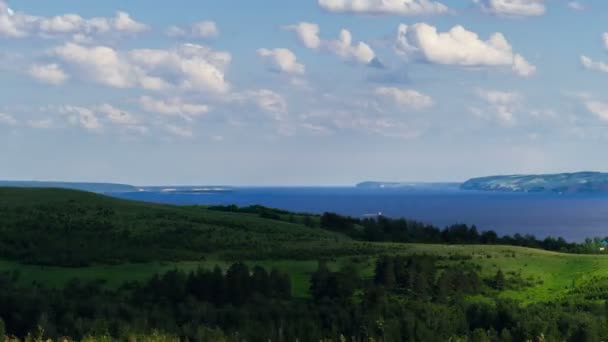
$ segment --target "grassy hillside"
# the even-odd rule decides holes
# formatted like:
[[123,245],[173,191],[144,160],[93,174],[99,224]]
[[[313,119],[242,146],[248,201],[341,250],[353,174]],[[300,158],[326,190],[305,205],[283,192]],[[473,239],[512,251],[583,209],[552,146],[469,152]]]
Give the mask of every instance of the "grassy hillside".
[[208,210],[202,207],[183,207],[126,201],[89,193],[69,190],[45,189],[0,188],[0,257],[25,263],[48,265],[81,266],[93,263],[109,263],[198,260],[210,255],[226,258],[274,258],[278,257],[307,258],[314,256],[364,253],[365,246],[338,234],[300,224],[262,218],[254,214],[228,213]]
[[[455,265],[465,261],[479,265],[482,276],[491,277],[500,269],[507,274],[517,274],[532,285],[516,290],[503,291],[502,297],[515,299],[525,304],[540,302],[548,302],[577,296],[578,292],[591,286],[608,287],[608,257],[598,256],[563,254],[519,247],[503,246],[457,246],[410,244],[385,246],[390,253],[396,255],[418,255],[425,254],[449,257],[447,263]],[[201,267],[210,269],[217,265],[226,269],[231,262],[211,257],[201,261],[189,261],[128,263],[117,265],[97,265],[76,268],[70,267],[25,265],[12,261],[0,261],[0,272],[16,273],[24,286],[34,283],[60,288],[73,279],[100,281],[113,288],[130,281],[145,281],[155,275],[176,269],[188,272]],[[261,265],[268,269],[275,268],[289,274],[292,280],[292,290],[295,297],[304,298],[309,296],[310,276],[317,268],[317,258],[307,260],[278,259],[260,260],[252,260],[247,262],[250,266]],[[377,255],[369,255],[362,257],[345,256],[335,258],[329,265],[331,269],[337,270],[346,265],[353,265],[363,278],[372,278]]]
[[495,274],[499,269],[508,274],[516,274],[531,285],[516,291],[506,291],[500,295],[504,297],[515,299],[524,303],[547,302],[563,299],[577,295],[577,290],[595,284],[606,287],[607,285],[597,279],[608,278],[608,257],[604,255],[584,255],[566,254],[522,247],[506,246],[464,246],[416,244],[412,245],[401,245],[402,252],[409,255],[418,254],[426,254],[452,257],[455,263],[461,262],[462,258],[480,266],[482,274],[489,277]]

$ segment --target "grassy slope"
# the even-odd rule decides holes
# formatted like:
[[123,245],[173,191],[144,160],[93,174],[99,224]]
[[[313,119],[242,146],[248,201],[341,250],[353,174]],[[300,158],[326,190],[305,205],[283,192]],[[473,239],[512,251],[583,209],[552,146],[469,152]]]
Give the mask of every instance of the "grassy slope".
[[524,279],[532,279],[537,285],[517,291],[504,291],[503,296],[520,300],[525,303],[544,301],[549,301],[568,296],[569,292],[575,288],[592,282],[594,277],[608,278],[608,256],[600,255],[579,255],[565,254],[521,247],[503,246],[461,246],[439,245],[417,245],[403,245],[404,253],[447,255],[458,255],[471,256],[473,262],[481,266],[482,274],[489,277],[494,276],[499,269],[506,273],[511,272],[521,273]]
[[317,228],[260,218],[256,215],[210,211],[200,207],[183,207],[126,201],[73,190],[0,188],[0,255],[5,258],[39,264],[71,266],[73,260],[84,260],[88,263],[122,263],[126,261],[197,260],[210,255],[220,255],[225,258],[293,256],[302,258],[320,253],[341,254],[348,250],[358,254],[364,246],[340,235]]
[[[396,254],[423,254],[473,256],[473,261],[482,267],[482,273],[490,278],[499,268],[506,272],[520,272],[525,279],[531,277],[537,282],[536,286],[517,291],[507,291],[502,295],[527,303],[552,300],[565,297],[574,287],[583,286],[592,281],[593,277],[608,277],[608,256],[568,255],[518,247],[500,246],[455,246],[408,244],[390,250]],[[172,269],[193,270],[200,266],[208,268],[218,265],[225,268],[229,263],[218,258],[195,262],[177,262],[130,264],[107,266],[103,265],[81,268],[71,268],[23,265],[8,261],[0,262],[0,271],[19,270],[21,280],[25,285],[34,281],[51,286],[61,286],[71,279],[76,278],[91,280],[104,280],[111,286],[116,286],[126,281],[134,281],[147,279],[153,275]],[[258,264],[270,269],[274,267],[289,273],[292,278],[293,291],[296,296],[303,297],[307,296],[309,275],[317,268],[317,260],[292,260],[282,259],[250,261],[250,265]],[[372,276],[374,257],[370,256],[354,262],[363,277]],[[349,256],[335,259],[331,266],[335,269],[347,263],[354,263]]]
[[[470,256],[474,262],[480,265],[484,275],[491,276],[500,268],[505,272],[520,272],[523,278],[532,278],[538,285],[519,291],[507,291],[503,295],[527,302],[548,301],[565,296],[574,287],[584,286],[594,281],[594,277],[608,277],[608,256],[568,255],[526,248],[503,246],[454,246],[442,245],[358,243],[341,236],[318,229],[260,218],[254,215],[214,212],[200,208],[168,206],[126,201],[85,193],[67,190],[16,189],[0,188],[0,215],[0,240],[4,229],[17,219],[15,215],[37,218],[35,211],[67,213],[77,212],[88,217],[99,208],[113,209],[111,229],[119,231],[127,228],[137,235],[156,234],[155,230],[173,232],[174,226],[183,227],[186,223],[192,233],[188,240],[203,235],[206,241],[223,247],[209,252],[193,251],[199,256],[198,261],[166,260],[75,268],[25,265],[6,259],[0,262],[0,271],[19,271],[21,280],[25,285],[34,281],[50,286],[61,286],[73,278],[105,280],[109,286],[115,286],[127,281],[147,279],[154,274],[177,268],[189,271],[198,267],[212,267],[217,264],[225,268],[228,263],[225,256],[237,251],[235,257],[270,268],[275,267],[289,273],[292,277],[294,293],[298,296],[307,296],[309,274],[317,268],[316,259],[322,255],[334,255],[335,259],[331,266],[337,268],[346,263],[355,263],[363,276],[370,277],[373,271],[374,257],[382,253],[397,254],[433,254],[445,256]],[[276,255],[270,254],[253,258],[257,252],[282,251]],[[368,256],[355,258],[360,253]]]

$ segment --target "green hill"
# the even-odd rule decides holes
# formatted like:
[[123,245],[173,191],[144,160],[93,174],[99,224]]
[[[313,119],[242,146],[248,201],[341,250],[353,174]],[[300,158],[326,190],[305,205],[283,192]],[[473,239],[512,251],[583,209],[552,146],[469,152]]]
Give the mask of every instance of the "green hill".
[[470,179],[461,185],[461,189],[468,190],[494,191],[507,192],[542,192],[573,193],[584,192],[591,193],[608,192],[608,173],[592,172],[580,172],[576,173],[568,173],[537,175],[519,175],[493,176]]
[[258,215],[215,211],[202,207],[185,207],[144,203],[121,200],[91,193],[61,189],[0,188],[0,258],[35,264],[71,266],[81,266],[93,263],[113,263],[178,260],[197,260],[210,255],[218,255],[224,258],[265,258],[287,256],[295,259],[323,255],[330,256],[345,250],[352,250],[353,255],[362,251],[363,246],[343,236],[320,229],[308,227],[298,222],[302,217],[294,216],[294,223],[263,218]]

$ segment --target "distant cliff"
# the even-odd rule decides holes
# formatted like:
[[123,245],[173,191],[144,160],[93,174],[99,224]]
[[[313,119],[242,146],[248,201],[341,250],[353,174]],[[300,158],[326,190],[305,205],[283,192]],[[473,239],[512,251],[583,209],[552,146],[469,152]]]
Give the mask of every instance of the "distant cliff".
[[608,173],[592,172],[580,172],[576,173],[569,173],[534,175],[519,175],[493,176],[470,179],[461,185],[461,189],[468,190],[490,191],[513,192],[541,192],[574,193],[582,192],[593,193],[608,193]]
[[130,185],[107,183],[83,183],[61,182],[50,182],[28,181],[0,181],[0,187],[14,187],[37,188],[56,188],[78,190],[99,193],[126,192],[134,192],[139,191],[139,188]]

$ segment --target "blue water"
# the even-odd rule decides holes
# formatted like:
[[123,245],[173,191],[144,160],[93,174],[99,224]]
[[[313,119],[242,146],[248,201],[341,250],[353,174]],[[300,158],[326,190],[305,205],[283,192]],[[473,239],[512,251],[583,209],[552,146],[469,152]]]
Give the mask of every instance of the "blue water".
[[129,199],[161,203],[180,204],[235,204],[241,206],[256,204],[298,212],[320,213],[330,211],[358,217],[379,212],[391,217],[404,217],[429,223],[442,227],[456,223],[474,224],[482,230],[492,229],[501,234],[532,234],[542,238],[549,236],[560,236],[572,241],[580,241],[587,237],[608,236],[608,195],[588,194],[549,194],[470,192],[448,187],[444,189],[379,189],[375,190],[352,188],[235,188],[233,192],[194,194],[166,193],[155,191],[133,193],[113,194],[118,197]]

